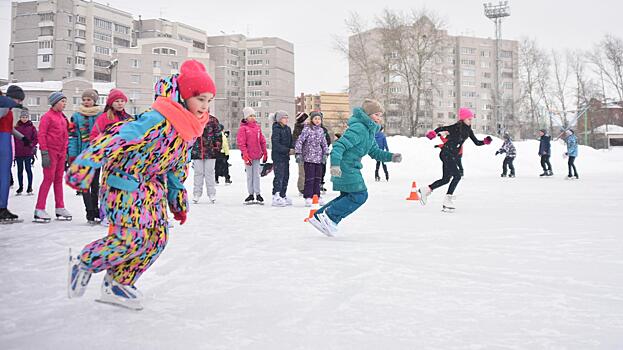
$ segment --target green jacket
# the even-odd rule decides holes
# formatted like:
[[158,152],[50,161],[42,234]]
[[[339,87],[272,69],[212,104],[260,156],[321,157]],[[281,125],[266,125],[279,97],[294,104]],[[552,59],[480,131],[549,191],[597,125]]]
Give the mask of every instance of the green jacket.
[[380,125],[376,124],[361,108],[354,108],[352,117],[348,121],[348,128],[340,139],[333,144],[333,149],[331,153],[331,166],[340,166],[342,173],[341,177],[332,177],[333,187],[334,191],[347,192],[358,192],[367,190],[365,183],[360,171],[363,166],[361,162],[362,157],[369,154],[373,159],[384,162],[391,162],[392,158],[392,153],[381,150],[378,146],[375,139],[375,135],[380,129]]

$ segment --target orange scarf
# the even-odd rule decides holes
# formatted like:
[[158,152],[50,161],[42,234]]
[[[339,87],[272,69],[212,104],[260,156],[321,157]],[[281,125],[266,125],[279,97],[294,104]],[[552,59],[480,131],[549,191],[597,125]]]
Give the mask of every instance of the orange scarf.
[[172,124],[174,128],[180,135],[184,141],[189,142],[202,135],[205,126],[209,120],[209,114],[205,113],[199,118],[186,109],[180,104],[165,97],[158,97],[152,106],[153,109],[159,112]]

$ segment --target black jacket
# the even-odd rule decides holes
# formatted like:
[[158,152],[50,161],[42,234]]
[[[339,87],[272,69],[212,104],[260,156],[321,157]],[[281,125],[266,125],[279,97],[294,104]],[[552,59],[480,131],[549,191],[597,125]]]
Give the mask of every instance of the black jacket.
[[291,130],[289,126],[287,125],[282,126],[280,123],[276,122],[273,124],[271,140],[272,150],[271,154],[273,162],[278,161],[285,161],[289,160],[290,156],[290,151],[293,147],[293,139]]
[[305,125],[305,121],[306,121],[308,117],[308,113],[302,113],[297,116],[295,123],[292,135],[293,140],[292,141],[295,145],[297,141],[299,136],[300,136]]
[[222,145],[222,128],[217,118],[211,115],[209,121],[206,125],[201,136],[196,140],[191,151],[191,159],[196,160],[215,159],[221,151]]
[[472,128],[462,122],[458,122],[452,125],[440,127],[434,130],[438,134],[443,131],[448,132],[447,140],[442,149],[442,153],[445,152],[458,156],[460,150],[464,142],[469,138],[478,146],[484,145],[484,142],[477,139],[474,134]]
[[550,155],[551,153],[551,138],[549,135],[545,135],[540,138],[539,153],[539,155],[543,156],[544,155]]

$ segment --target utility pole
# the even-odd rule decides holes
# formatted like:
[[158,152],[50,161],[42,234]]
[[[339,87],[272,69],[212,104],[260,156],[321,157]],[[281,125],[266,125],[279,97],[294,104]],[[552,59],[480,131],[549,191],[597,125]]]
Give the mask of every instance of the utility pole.
[[493,21],[495,26],[496,53],[495,74],[495,90],[494,92],[495,96],[494,117],[498,134],[501,135],[506,129],[506,125],[505,116],[502,110],[504,106],[503,97],[501,86],[501,68],[502,62],[501,51],[502,29],[502,18],[510,16],[510,7],[507,1],[501,1],[496,5],[489,2],[484,4],[484,10],[485,16]]

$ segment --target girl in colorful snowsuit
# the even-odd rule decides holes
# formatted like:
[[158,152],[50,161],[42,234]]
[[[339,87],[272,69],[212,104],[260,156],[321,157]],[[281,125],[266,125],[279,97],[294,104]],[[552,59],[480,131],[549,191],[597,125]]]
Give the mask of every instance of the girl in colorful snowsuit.
[[19,187],[16,194],[20,196],[23,192],[24,187],[23,180],[23,172],[26,171],[27,177],[27,194],[32,196],[33,192],[32,183],[33,179],[32,166],[38,143],[37,130],[32,122],[29,118],[29,111],[25,109],[22,109],[20,117],[15,129],[29,141],[24,142],[23,138],[14,137],[15,151],[15,160],[18,172],[17,175]]
[[504,142],[502,146],[496,153],[496,155],[504,153],[507,154],[503,162],[503,171],[500,177],[507,177],[507,170],[510,169],[509,177],[514,178],[515,176],[515,169],[513,163],[516,156],[516,149],[511,140],[510,134],[504,132]]
[[245,204],[258,203],[263,204],[264,200],[261,195],[260,180],[261,165],[260,160],[265,164],[267,160],[267,151],[266,140],[263,134],[260,126],[256,121],[256,113],[254,109],[246,106],[243,110],[243,119],[240,125],[237,136],[237,144],[244,162],[247,179],[247,187],[249,195],[245,200]]
[[[70,120],[70,124],[68,154],[69,163],[72,163],[77,156],[90,146],[91,138],[91,134],[98,116],[101,112],[101,108],[97,104],[99,96],[96,90],[92,89],[86,89],[82,95],[82,102],[78,111],[73,114]],[[94,178],[89,189],[82,193],[83,201],[85,206],[87,222],[94,224],[100,221],[98,196],[99,194],[99,168],[95,173]]]
[[334,236],[338,230],[337,225],[345,218],[355,211],[367,201],[368,193],[361,171],[363,167],[361,160],[365,155],[384,162],[400,162],[402,158],[401,154],[388,152],[380,150],[375,140],[375,135],[380,129],[381,118],[384,110],[380,103],[366,98],[361,108],[354,108],[352,117],[348,120],[348,128],[340,138],[333,143],[333,147],[330,157],[330,172],[332,176],[333,189],[340,192],[340,196],[320,208],[309,221],[317,230],[328,236]]
[[68,121],[66,117],[63,113],[67,99],[61,92],[52,92],[49,97],[50,110],[42,116],[39,126],[38,140],[40,145],[41,157],[44,178],[38,192],[38,198],[35,209],[34,216],[34,220],[38,222],[48,222],[52,219],[45,210],[47,197],[52,184],[54,188],[55,208],[55,214],[58,219],[71,220],[72,216],[64,206],[63,187],[63,176],[65,171],[66,159],[68,144]]
[[418,189],[421,203],[425,205],[427,201],[427,197],[436,189],[450,183],[443,205],[444,209],[454,210],[453,194],[461,178],[461,176],[457,162],[459,155],[459,151],[468,137],[478,146],[487,145],[491,143],[492,139],[489,135],[482,141],[478,140],[475,136],[471,127],[472,120],[474,117],[473,113],[468,108],[461,108],[459,111],[459,121],[453,125],[445,126],[427,132],[426,136],[432,140],[441,132],[448,132],[447,140],[442,148],[439,156],[443,164],[443,174],[442,178],[427,186]]
[[566,138],[567,151],[564,155],[568,157],[568,179],[572,179],[574,177],[579,180],[579,176],[576,167],[574,163],[578,155],[578,147],[577,138],[573,130],[570,129],[565,132]]
[[67,175],[67,182],[71,187],[83,190],[89,188],[96,169],[102,168],[102,185],[101,192],[110,226],[108,235],[85,246],[78,256],[70,256],[69,277],[69,297],[82,296],[92,274],[107,270],[102,287],[102,301],[116,304],[133,309],[141,309],[141,295],[135,287],[136,280],[154,263],[165,247],[168,239],[168,224],[167,205],[180,225],[185,223],[188,209],[187,194],[183,184],[187,176],[190,159],[190,151],[195,139],[200,136],[209,118],[209,104],[213,99],[217,89],[202,63],[191,59],[182,64],[179,76],[175,75],[160,81],[156,86],[156,100],[150,110],[129,120],[112,125],[85,150],[71,165]]
[[221,152],[222,142],[222,130],[221,125],[216,117],[210,115],[209,120],[204,129],[202,135],[198,138],[193,146],[191,153],[191,157],[193,161],[194,176],[193,197],[193,202],[198,203],[203,193],[203,185],[205,182],[206,188],[206,192],[210,202],[215,204],[216,198],[216,178],[215,174],[216,170],[216,162],[217,154]]
[[311,206],[313,195],[320,197],[320,191],[322,176],[322,164],[326,162],[328,146],[326,141],[325,132],[321,126],[322,118],[321,114],[315,114],[311,119],[310,124],[306,125],[297,141],[295,145],[295,158],[298,163],[304,163],[305,176],[304,197],[306,206]]

